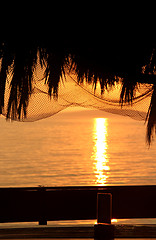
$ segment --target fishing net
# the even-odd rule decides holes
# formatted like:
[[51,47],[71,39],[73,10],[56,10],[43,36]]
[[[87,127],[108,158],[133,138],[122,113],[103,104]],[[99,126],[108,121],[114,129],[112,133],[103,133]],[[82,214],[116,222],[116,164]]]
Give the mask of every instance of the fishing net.
[[[150,144],[156,125],[156,91],[155,84],[140,80],[133,80],[133,76],[126,75],[126,77],[122,74],[125,72],[133,74],[134,67],[132,67],[122,61],[118,66],[118,73],[122,72],[121,77],[113,72],[107,76],[106,72],[108,67],[106,60],[104,74],[99,67],[98,63],[96,71],[92,71],[92,61],[90,65],[90,72],[87,70],[82,71],[86,63],[82,58],[81,66],[79,66],[79,60],[74,55],[73,59],[69,56],[60,58],[59,54],[45,53],[44,49],[40,51],[40,56],[32,47],[31,51],[22,50],[25,52],[16,51],[16,56],[11,51],[12,59],[10,53],[4,49],[2,57],[3,61],[1,63],[1,96],[0,102],[1,108],[1,114],[12,120],[25,121],[35,121],[49,117],[69,107],[79,106],[82,107],[96,109],[111,113],[130,117],[137,120],[147,121],[147,140]],[[147,75],[147,78],[155,78],[155,55],[152,54],[148,64],[142,66],[141,76]],[[135,62],[128,58],[129,63]],[[118,61],[114,62],[114,69]],[[90,62],[89,57],[86,61]],[[122,71],[119,70],[122,65]],[[98,77],[95,72],[99,73]]]
[[[29,122],[38,120],[46,118],[51,116],[69,107],[80,107],[96,109],[111,113],[130,117],[134,119],[144,121],[146,120],[153,92],[153,84],[139,84],[135,90],[135,95],[133,98],[133,102],[121,102],[122,79],[119,79],[114,85],[110,87],[101,94],[101,88],[100,83],[97,83],[96,90],[91,82],[89,85],[84,79],[83,83],[78,83],[77,79],[77,75],[73,72],[69,72],[67,68],[65,75],[58,84],[59,92],[58,97],[54,96],[49,96],[48,89],[49,89],[47,84],[45,84],[44,71],[39,65],[34,73],[34,78],[31,95],[29,100],[26,117],[23,111],[20,119],[16,118],[14,120],[14,114],[11,115],[12,120],[26,121]],[[5,102],[2,114],[7,117],[8,104],[8,100],[10,95],[10,89],[11,75],[8,75],[5,91]]]

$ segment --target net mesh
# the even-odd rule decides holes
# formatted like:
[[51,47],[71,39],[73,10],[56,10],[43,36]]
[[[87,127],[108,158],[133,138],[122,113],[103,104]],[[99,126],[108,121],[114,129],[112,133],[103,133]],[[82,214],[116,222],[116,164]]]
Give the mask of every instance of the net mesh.
[[[76,74],[72,73],[67,70],[65,75],[59,83],[59,93],[57,98],[54,96],[49,96],[49,89],[47,84],[45,84],[44,71],[40,65],[35,71],[31,94],[29,100],[26,117],[23,111],[20,119],[14,119],[13,113],[11,116],[12,120],[27,121],[34,121],[49,117],[69,107],[73,106],[78,106],[86,108],[91,108],[125,116],[128,116],[134,119],[144,121],[146,120],[153,92],[153,85],[149,84],[139,84],[135,91],[135,97],[133,97],[133,102],[121,102],[120,97],[121,97],[122,81],[123,80],[119,80],[117,84],[116,82],[113,87],[108,88],[102,95],[100,83],[97,83],[96,90],[94,89],[93,84],[89,84],[85,81],[82,83],[78,83]],[[10,94],[10,89],[11,75],[9,75],[6,83],[5,94],[5,102],[2,114],[7,117],[8,105],[8,101]]]
[[[100,79],[93,75],[89,77],[85,74],[82,82],[78,74],[73,68],[66,65],[63,69],[60,79],[53,91],[49,94],[48,74],[45,74],[47,70],[46,65],[39,61],[33,71],[33,75],[31,81],[31,87],[27,85],[20,88],[23,89],[28,89],[25,95],[16,85],[16,76],[13,76],[12,71],[13,71],[11,65],[7,72],[7,78],[5,83],[4,106],[2,109],[2,114],[8,118],[15,120],[27,122],[34,121],[49,117],[69,107],[74,106],[96,109],[111,113],[130,117],[137,120],[143,121],[147,121],[147,141],[150,143],[155,131],[156,121],[156,89],[153,84],[137,83],[136,81],[133,87],[133,82],[124,81],[123,78],[115,77],[112,82],[105,80],[105,86],[103,86]],[[26,96],[27,101],[23,101],[23,108],[21,108],[14,95],[13,80],[15,81],[15,85],[16,95],[19,95],[22,100],[22,94]],[[88,78],[94,78],[94,81],[88,81]],[[17,115],[17,105],[20,110]],[[59,94],[55,91],[59,89]],[[11,107],[10,111],[7,110]],[[96,84],[94,83],[96,78]],[[11,102],[9,107],[9,101]]]

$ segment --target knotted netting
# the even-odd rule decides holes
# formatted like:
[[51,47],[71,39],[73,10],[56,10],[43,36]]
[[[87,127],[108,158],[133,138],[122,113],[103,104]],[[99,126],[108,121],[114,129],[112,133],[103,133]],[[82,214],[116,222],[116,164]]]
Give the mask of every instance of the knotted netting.
[[[96,91],[93,85],[83,81],[83,83],[78,83],[76,74],[66,70],[66,72],[59,83],[59,93],[57,97],[54,95],[49,96],[49,89],[47,84],[45,84],[44,71],[39,65],[34,74],[34,79],[31,93],[28,104],[27,109],[26,116],[23,110],[19,119],[13,110],[9,116],[8,113],[8,102],[10,94],[11,89],[10,88],[11,77],[8,77],[5,90],[5,102],[2,114],[8,118],[15,120],[29,122],[38,120],[46,118],[51,116],[69,107],[80,106],[80,107],[96,109],[111,113],[130,117],[136,120],[145,121],[148,119],[153,122],[149,116],[151,100],[155,90],[152,84],[138,84],[135,90],[135,95],[132,102],[125,102],[121,101],[121,93],[123,85],[122,79],[118,79],[113,86],[107,88],[103,94],[101,94],[101,89],[99,81],[96,86]],[[154,111],[155,116],[156,115],[156,111]]]
[[5,92],[5,96],[4,107],[2,111],[3,115],[13,120],[24,121],[30,122],[46,118],[51,116],[69,107],[80,106],[80,107],[96,109],[112,113],[130,117],[137,120],[145,121],[148,116],[148,113],[152,95],[154,90],[153,84],[138,84],[135,90],[135,95],[132,102],[121,102],[121,93],[123,85],[122,79],[118,79],[113,86],[107,88],[103,94],[101,94],[101,88],[99,82],[97,84],[95,89],[92,83],[88,84],[84,79],[83,83],[78,83],[76,74],[71,72],[70,73],[67,69],[65,75],[61,79],[58,86],[59,92],[58,96],[53,95],[49,96],[49,90],[48,86],[45,82],[44,74],[44,70],[39,65],[34,73],[34,77],[31,94],[29,98],[26,115],[24,111],[21,112],[20,119],[15,113],[17,112],[12,109],[12,111],[8,116],[8,104],[11,88],[10,89],[11,80],[11,76],[9,75],[6,83]]
[[[49,117],[71,106],[78,106],[88,108],[93,108],[115,114],[119,114],[124,116],[128,116],[134,119],[147,122],[147,140],[150,144],[155,129],[156,121],[156,101],[155,72],[156,56],[155,49],[149,49],[144,51],[140,48],[136,56],[137,60],[134,57],[135,48],[132,54],[129,49],[127,55],[123,52],[117,51],[113,49],[113,56],[105,48],[103,53],[105,58],[98,56],[98,60],[96,57],[97,49],[91,52],[89,56],[77,51],[74,52],[70,49],[64,50],[64,48],[58,51],[47,47],[29,45],[21,49],[17,46],[2,43],[1,50],[0,92],[0,102],[1,114],[12,120],[25,121],[34,121]],[[146,55],[145,61],[142,56]],[[127,62],[124,60],[127,57]]]

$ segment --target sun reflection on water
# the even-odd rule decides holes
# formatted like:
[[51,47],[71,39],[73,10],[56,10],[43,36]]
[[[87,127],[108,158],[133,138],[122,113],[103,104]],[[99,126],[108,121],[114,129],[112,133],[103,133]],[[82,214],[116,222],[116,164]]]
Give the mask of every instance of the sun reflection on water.
[[96,185],[102,185],[106,184],[108,180],[110,167],[109,166],[109,158],[107,152],[108,145],[107,142],[107,134],[108,136],[107,130],[108,122],[106,118],[98,118],[94,119],[94,132],[93,136],[94,142],[94,148],[92,156],[92,158],[94,161],[94,167],[95,181]]

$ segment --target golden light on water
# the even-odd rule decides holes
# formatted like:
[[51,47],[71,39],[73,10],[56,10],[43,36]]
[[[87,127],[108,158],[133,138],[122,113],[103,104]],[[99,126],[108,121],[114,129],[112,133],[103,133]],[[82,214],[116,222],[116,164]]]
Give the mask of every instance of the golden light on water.
[[95,181],[97,185],[102,185],[106,184],[108,179],[109,173],[110,168],[108,164],[109,164],[109,160],[107,152],[108,145],[107,142],[107,134],[108,136],[107,129],[108,123],[106,118],[98,118],[94,119],[94,132],[93,136],[94,142],[95,143],[93,153],[92,158],[94,161],[94,165]]

